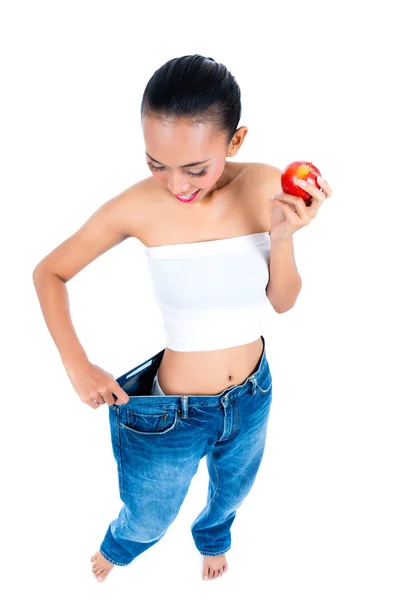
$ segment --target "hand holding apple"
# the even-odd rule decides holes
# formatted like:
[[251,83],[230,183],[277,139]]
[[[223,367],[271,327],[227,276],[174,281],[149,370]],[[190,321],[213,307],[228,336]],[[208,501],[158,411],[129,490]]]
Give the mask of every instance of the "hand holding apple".
[[306,225],[315,217],[323,201],[332,195],[332,191],[328,183],[321,176],[321,172],[310,162],[296,161],[289,164],[281,175],[281,185],[283,192],[268,199],[274,203],[272,212],[270,238],[272,240],[288,240],[297,230]]

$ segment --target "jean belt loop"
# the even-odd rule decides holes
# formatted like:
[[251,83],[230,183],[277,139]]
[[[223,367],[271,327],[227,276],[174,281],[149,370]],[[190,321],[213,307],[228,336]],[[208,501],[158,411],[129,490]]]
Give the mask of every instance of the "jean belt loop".
[[188,417],[188,396],[184,395],[185,396],[181,396],[181,418],[183,419],[187,419]]
[[256,394],[256,379],[255,375],[251,375],[249,379],[249,380],[251,384],[251,394],[254,395]]

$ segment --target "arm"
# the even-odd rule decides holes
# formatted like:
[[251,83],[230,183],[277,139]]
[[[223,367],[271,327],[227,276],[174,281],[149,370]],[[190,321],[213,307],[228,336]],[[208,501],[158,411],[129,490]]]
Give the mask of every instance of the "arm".
[[[309,224],[315,217],[323,202],[332,195],[332,190],[327,182],[319,176],[318,181],[319,187],[308,182],[304,184],[305,190],[309,193],[313,200],[310,207],[306,207],[301,197],[283,193],[281,186],[281,171],[268,165],[262,165],[264,201],[271,206],[269,199],[273,201],[272,210],[266,208],[265,203],[260,204],[268,217],[271,245],[271,254],[269,263],[270,277],[266,290],[267,295],[276,312],[285,312],[294,306],[302,286],[302,281],[297,269],[294,257],[293,240],[293,234],[301,228]],[[271,192],[275,195],[269,198]]]
[[288,311],[293,307],[300,292],[302,285],[302,281],[297,269],[294,254],[293,236],[289,240],[282,242],[271,240],[271,250],[269,266],[269,280],[266,289],[267,296],[276,312],[281,313]]
[[33,273],[33,279],[35,288],[39,299],[42,312],[49,331],[57,347],[64,366],[67,371],[73,368],[74,365],[81,364],[89,361],[87,356],[78,338],[72,323],[69,305],[69,298],[66,283],[63,279],[44,266],[39,264],[35,269]]
[[[293,307],[300,292],[302,285],[302,281],[297,269],[294,254],[293,235],[286,240],[274,240],[272,235],[271,242],[271,252],[269,262],[269,280],[266,289],[267,296],[273,307],[276,312],[281,313],[288,311]],[[260,187],[262,191],[262,217],[265,221],[267,230],[271,230],[272,205],[267,199],[273,194],[277,194],[282,192],[281,183],[281,170],[275,167],[261,163],[257,165],[257,174],[261,183]]]
[[33,271],[33,281],[39,299],[42,312],[47,326],[60,354],[63,364],[67,371],[83,363],[88,362],[88,358],[77,336],[72,323],[69,305],[69,300],[66,283],[86,266],[102,254],[130,236],[126,230],[126,224],[132,219],[131,215],[135,205],[132,187],[101,206],[78,231],[56,248],[48,255],[40,261]]

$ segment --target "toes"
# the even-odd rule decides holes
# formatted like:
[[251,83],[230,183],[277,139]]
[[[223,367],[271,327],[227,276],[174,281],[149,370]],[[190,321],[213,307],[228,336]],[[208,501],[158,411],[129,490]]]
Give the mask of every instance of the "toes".
[[107,572],[105,569],[100,569],[95,575],[97,582],[101,582],[104,581],[108,573]]
[[100,550],[96,551],[94,555],[93,554],[90,560],[92,560],[90,561],[96,560],[102,557],[102,555],[100,551],[98,551]]
[[203,580],[206,580],[204,581],[220,578],[223,574],[227,572],[228,568],[228,564],[224,564],[224,565],[220,567],[217,569],[213,569],[210,567],[203,571],[202,576]]
[[111,562],[110,565],[98,550],[90,559],[92,564],[92,573],[96,580],[96,581],[100,583],[104,581],[112,567]]

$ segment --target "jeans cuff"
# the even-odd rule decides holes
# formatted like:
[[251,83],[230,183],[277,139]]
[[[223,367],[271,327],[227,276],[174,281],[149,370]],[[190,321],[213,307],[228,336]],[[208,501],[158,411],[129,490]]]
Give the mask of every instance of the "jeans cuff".
[[119,563],[110,558],[102,549],[98,549],[105,559],[115,565],[120,566],[126,566],[130,563],[124,563],[126,564]]
[[229,550],[230,550],[231,546],[228,547],[228,548],[222,551],[218,552],[207,552],[199,550],[200,554],[204,556],[216,556],[224,554]]

